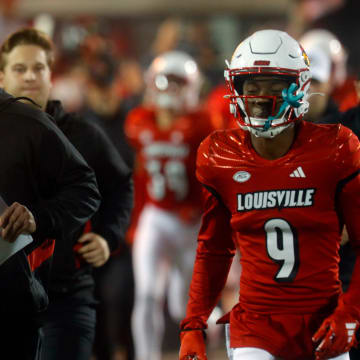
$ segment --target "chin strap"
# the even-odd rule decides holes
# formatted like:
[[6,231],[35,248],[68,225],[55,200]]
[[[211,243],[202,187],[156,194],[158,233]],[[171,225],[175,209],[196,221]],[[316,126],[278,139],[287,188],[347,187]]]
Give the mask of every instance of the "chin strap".
[[268,131],[271,126],[272,122],[274,119],[279,117],[285,111],[288,106],[289,105],[294,108],[298,108],[301,104],[299,100],[303,98],[304,94],[302,91],[297,95],[292,94],[298,89],[298,85],[294,83],[292,83],[286,90],[286,88],[282,90],[282,94],[283,102],[278,112],[275,116],[269,116],[265,123],[263,127],[263,131]]

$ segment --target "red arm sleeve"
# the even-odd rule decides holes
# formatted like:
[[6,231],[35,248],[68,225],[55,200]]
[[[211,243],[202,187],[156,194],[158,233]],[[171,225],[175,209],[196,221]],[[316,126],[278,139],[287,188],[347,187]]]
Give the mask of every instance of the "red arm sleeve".
[[206,321],[219,300],[220,294],[225,284],[227,277],[236,249],[231,236],[230,218],[231,214],[224,205],[221,200],[211,188],[204,188],[205,210],[203,214],[202,223],[198,238],[198,244],[193,274],[189,295],[186,318],[181,323],[181,330],[192,329],[207,328]]
[[353,271],[351,281],[347,292],[342,295],[339,302],[339,306],[344,308],[360,321],[360,262],[359,258],[360,252],[360,223],[359,219],[360,209],[360,144],[358,139],[350,130],[341,128],[343,138],[345,138],[343,146],[339,147],[339,166],[344,170],[340,172],[343,178],[339,181],[337,191],[338,202],[340,213],[340,217],[346,226],[352,246],[356,254],[357,258]]
[[352,275],[350,284],[347,292],[342,295],[340,301],[340,306],[344,306],[355,316],[358,321],[360,321],[360,245],[360,223],[359,219],[360,209],[360,170],[358,170],[347,179],[344,181],[348,180],[341,191],[341,202],[342,216],[347,229],[352,246],[356,254],[356,260]]

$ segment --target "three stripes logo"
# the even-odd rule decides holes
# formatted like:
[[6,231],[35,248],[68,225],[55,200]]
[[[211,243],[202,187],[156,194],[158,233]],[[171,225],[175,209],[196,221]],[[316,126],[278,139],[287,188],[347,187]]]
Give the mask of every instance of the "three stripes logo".
[[305,178],[306,176],[301,166],[297,167],[290,175],[290,177],[301,178]]
[[345,326],[347,330],[348,336],[348,343],[351,343],[353,340],[355,332],[357,327],[357,323],[355,322],[353,323],[345,323]]

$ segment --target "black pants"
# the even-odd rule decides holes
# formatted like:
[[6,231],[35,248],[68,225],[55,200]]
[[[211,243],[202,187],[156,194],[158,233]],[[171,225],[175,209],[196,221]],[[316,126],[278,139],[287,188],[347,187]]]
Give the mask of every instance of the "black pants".
[[360,350],[358,349],[351,349],[350,352],[350,360],[360,360]]
[[9,319],[2,317],[0,319],[1,324],[0,327],[0,350],[1,352],[0,359],[23,360],[39,360],[39,352],[41,340],[41,333],[37,323],[33,323],[32,319],[25,317],[12,317]]
[[95,334],[96,316],[96,310],[92,304],[80,304],[70,298],[63,298],[58,301],[51,301],[45,319],[45,324],[42,329],[43,335],[40,360],[89,360],[91,356],[93,343]]
[[94,275],[96,286],[96,290],[95,294],[99,302],[97,310],[97,319],[96,334],[94,346],[94,350],[97,360],[109,360],[113,359],[115,350],[118,349],[125,354],[123,359],[130,360],[134,360],[134,348],[131,327],[131,317],[134,299],[134,283],[131,254],[129,250],[117,257],[110,258],[108,262],[103,266],[94,270]]
[[[355,253],[351,246],[349,242],[344,245],[340,247],[340,258],[339,271],[340,279],[342,283],[343,291],[345,292],[349,285],[351,278],[356,259]],[[360,360],[360,349],[352,349],[350,352],[350,360]],[[360,330],[357,334],[358,341],[360,341]]]

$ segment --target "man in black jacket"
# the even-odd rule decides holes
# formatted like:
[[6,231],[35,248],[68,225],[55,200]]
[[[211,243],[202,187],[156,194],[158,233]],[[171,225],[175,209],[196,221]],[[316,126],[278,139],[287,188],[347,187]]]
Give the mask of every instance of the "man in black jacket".
[[54,243],[53,239],[62,242],[63,234],[74,232],[89,219],[98,208],[100,199],[94,174],[82,157],[44,113],[34,107],[21,103],[0,89],[0,166],[1,170],[0,183],[0,194],[3,201],[10,206],[0,213],[1,241],[13,242],[20,233],[31,233],[33,238],[32,242],[0,265],[0,341],[2,354],[8,353],[11,359],[36,359],[39,342],[39,328],[41,324],[41,317],[48,304],[48,300],[45,289]]
[[[94,354],[97,360],[110,360],[117,356],[129,360],[134,360],[134,347],[132,331],[130,331],[135,289],[131,249],[130,245],[117,256],[112,256],[104,266],[94,269],[95,286],[95,294],[98,299],[96,333],[94,341]],[[132,96],[130,101],[119,100],[118,94],[115,94],[114,89],[118,68],[117,59],[112,57],[111,46],[98,46],[88,51],[84,64],[87,75],[87,89],[85,106],[80,113],[86,120],[99,126],[103,129],[127,165],[133,170],[134,164],[134,151],[126,138],[124,131],[124,122],[127,112],[136,101]],[[126,235],[127,242],[131,242],[131,228]],[[137,199],[135,194],[134,202],[135,206],[132,217],[136,211]],[[84,45],[91,43],[91,36],[89,36]],[[136,178],[134,178],[134,188],[136,194]],[[103,45],[107,42],[103,39]],[[123,291],[124,287],[127,291]]]
[[92,267],[100,267],[106,263],[111,253],[123,245],[124,234],[128,223],[132,206],[132,182],[131,173],[106,135],[99,127],[71,114],[66,114],[59,101],[49,101],[51,68],[53,55],[52,41],[44,34],[34,29],[29,28],[13,33],[2,46],[1,57],[2,80],[4,89],[17,96],[28,96],[51,116],[70,141],[84,157],[90,166],[94,169],[102,198],[100,209],[84,229],[65,235],[67,241],[60,242],[55,249],[53,266],[50,281],[50,304],[44,328],[44,342],[41,359],[89,359],[95,332],[95,313],[94,282],[92,274]]

